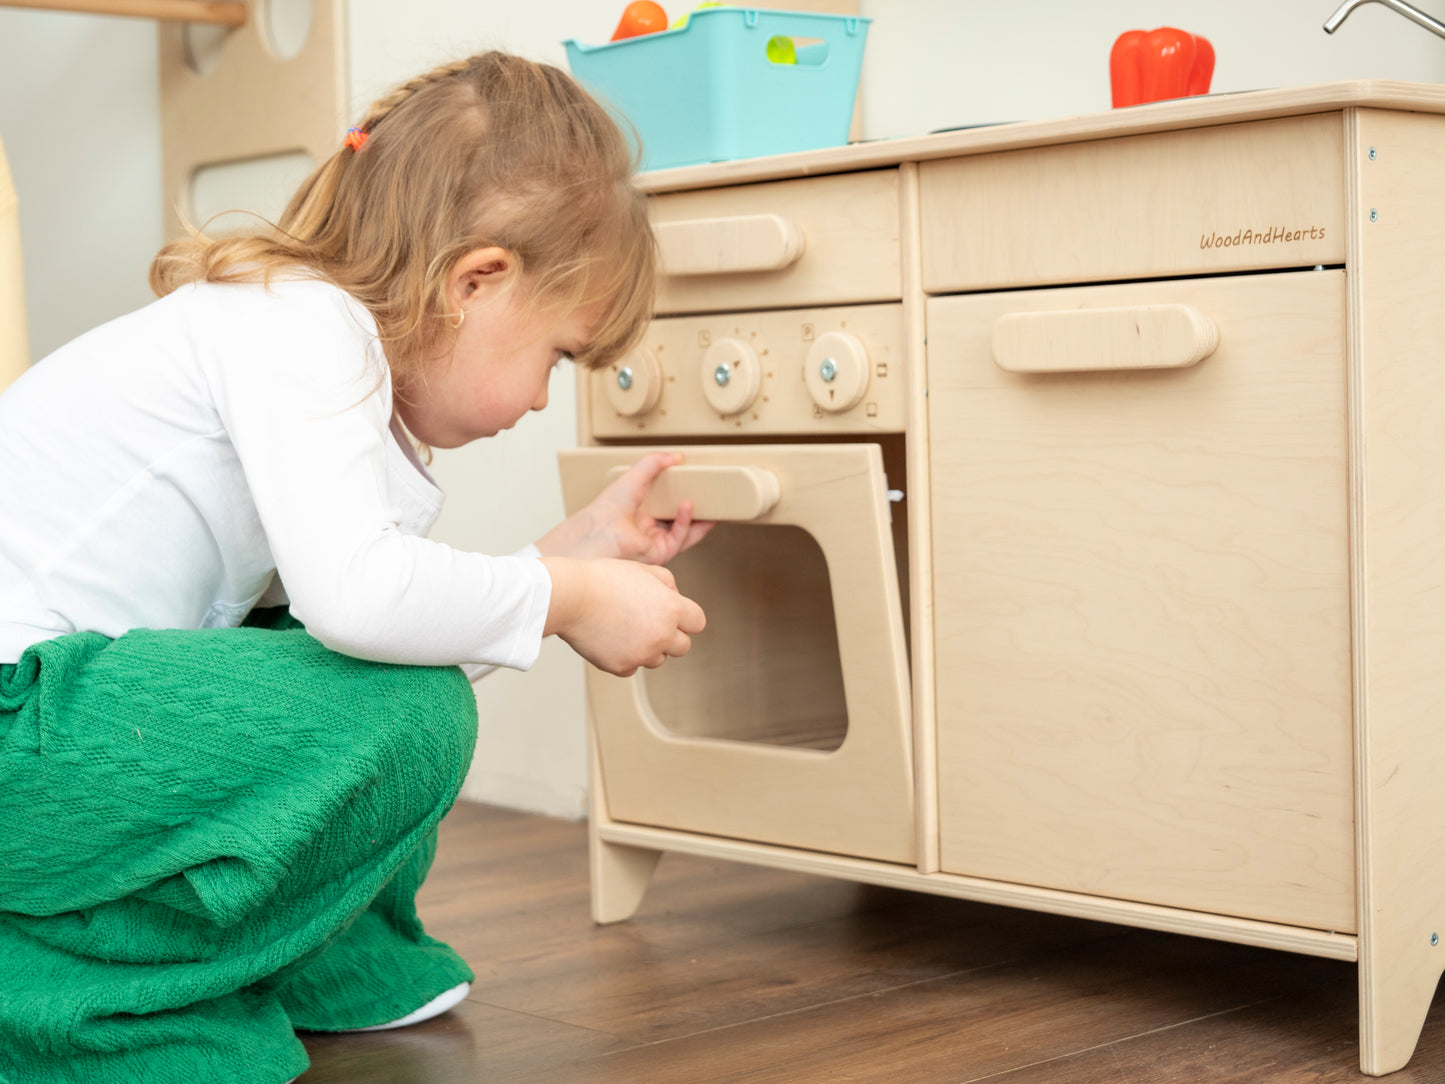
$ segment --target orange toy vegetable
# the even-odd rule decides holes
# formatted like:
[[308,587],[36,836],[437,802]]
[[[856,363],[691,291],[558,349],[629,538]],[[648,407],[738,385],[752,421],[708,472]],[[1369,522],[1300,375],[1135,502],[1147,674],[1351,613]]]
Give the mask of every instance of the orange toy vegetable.
[[616,29],[610,40],[614,41],[657,32],[668,30],[668,20],[664,9],[652,0],[635,0],[628,4]]
[[1110,58],[1112,105],[1117,108],[1149,102],[1208,93],[1216,58],[1213,48],[1206,38],[1174,28],[1164,27],[1150,31],[1130,30],[1119,36],[1112,48]]

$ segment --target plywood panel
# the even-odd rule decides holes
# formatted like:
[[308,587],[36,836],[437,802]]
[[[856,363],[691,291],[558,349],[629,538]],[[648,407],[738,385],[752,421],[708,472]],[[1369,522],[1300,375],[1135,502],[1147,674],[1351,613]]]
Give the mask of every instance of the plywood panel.
[[190,185],[196,172],[204,166],[304,152],[318,165],[338,149],[347,121],[345,0],[311,0],[311,26],[298,52],[288,59],[279,54],[259,16],[230,32],[206,55],[210,64],[193,63],[185,24],[165,23],[159,28],[163,175],[167,232],[175,237],[186,221],[195,224]]
[[901,296],[897,170],[890,169],[848,175],[659,195],[649,200],[653,222],[668,223],[759,215],[777,215],[794,225],[804,238],[802,255],[784,269],[763,273],[694,275],[670,275],[664,259],[655,310],[661,314],[728,311],[895,300]]
[[[1344,351],[1344,275],[1338,271],[933,300],[928,314],[936,628],[942,860],[949,872],[1338,931],[1354,929]],[[1180,370],[1022,375],[1003,371],[989,354],[992,328],[1007,313],[1155,303],[1194,305],[1217,324],[1220,344],[1209,359]]]
[[[909,687],[902,611],[880,449],[871,444],[695,446],[684,450],[689,465],[746,465],[775,474],[782,496],[776,507],[748,525],[725,524],[675,567],[680,588],[697,583],[707,599],[709,628],[695,639],[693,655],[668,662],[658,674],[619,678],[589,670],[588,689],[609,818],[903,863],[915,862]],[[561,454],[565,504],[574,512],[594,496],[613,467],[635,461],[645,449],[582,449]]]
[[1439,360],[1445,337],[1445,311],[1421,285],[1437,281],[1445,242],[1445,220],[1440,213],[1440,164],[1445,157],[1445,118],[1363,110],[1352,121],[1352,366],[1356,555],[1358,766],[1360,840],[1361,1066],[1369,1073],[1393,1072],[1409,1059],[1445,963],[1445,734],[1439,715],[1445,687],[1441,655],[1445,626],[1440,584],[1445,562],[1445,410],[1445,371]]
[[[668,318],[653,320],[638,350],[607,367],[579,374],[580,393],[594,438],[633,438],[653,440],[688,436],[757,439],[779,435],[830,436],[900,432],[905,428],[908,360],[902,305],[876,305]],[[855,340],[865,362],[864,393],[852,408],[827,412],[816,405],[809,389],[804,365],[817,365],[822,346],[841,333]],[[724,415],[707,399],[707,386],[721,357],[755,367],[756,394],[749,407]],[[622,393],[618,381],[625,367],[628,390]],[[639,400],[650,393],[652,406]],[[741,345],[727,351],[728,340]]]
[[1342,263],[1344,255],[1342,120],[1335,114],[1135,136],[922,163],[924,285],[930,293]]

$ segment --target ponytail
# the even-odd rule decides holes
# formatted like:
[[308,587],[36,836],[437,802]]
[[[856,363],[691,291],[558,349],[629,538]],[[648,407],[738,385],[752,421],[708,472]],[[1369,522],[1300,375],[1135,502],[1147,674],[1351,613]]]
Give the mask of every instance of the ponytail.
[[609,303],[596,340],[576,359],[584,365],[604,364],[623,354],[639,339],[651,314],[655,255],[643,196],[631,181],[635,163],[626,140],[607,112],[561,70],[494,51],[444,65],[396,88],[372,106],[354,130],[359,136],[340,148],[304,181],[273,228],[213,240],[196,231],[162,249],[151,266],[150,285],[159,296],[191,281],[251,282],[301,270],[322,276],[356,297],[375,316],[397,388],[401,389],[449,335],[445,277],[457,260],[475,248],[496,245],[514,254],[514,280],[530,291],[530,301],[569,307],[605,299]]

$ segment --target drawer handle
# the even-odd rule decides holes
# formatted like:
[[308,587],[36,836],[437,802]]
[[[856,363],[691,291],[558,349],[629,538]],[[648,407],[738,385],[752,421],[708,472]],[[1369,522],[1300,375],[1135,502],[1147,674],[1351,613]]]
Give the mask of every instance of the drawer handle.
[[[758,518],[772,509],[780,499],[781,489],[776,475],[767,469],[744,466],[681,466],[666,468],[655,480],[643,510],[656,519],[667,520],[675,518],[678,506],[684,498],[693,501],[693,518],[700,520],[746,521]],[[629,468],[620,466],[607,471],[606,479],[609,485]]]
[[1006,314],[995,322],[992,340],[992,355],[999,368],[1018,373],[1042,373],[1170,368],[1184,368],[1197,364],[1215,351],[1219,339],[1214,321],[1194,307],[1181,304],[1154,305]]
[[656,223],[652,229],[657,241],[662,272],[667,275],[686,276],[781,270],[799,260],[805,248],[805,234],[790,220],[774,213]]

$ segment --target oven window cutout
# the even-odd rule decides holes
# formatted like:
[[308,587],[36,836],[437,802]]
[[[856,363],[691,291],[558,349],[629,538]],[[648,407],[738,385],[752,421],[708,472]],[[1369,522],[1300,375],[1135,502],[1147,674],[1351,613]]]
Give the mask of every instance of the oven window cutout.
[[716,739],[830,752],[841,747],[849,729],[829,571],[823,551],[810,533],[793,525],[721,523],[703,542],[670,563],[680,591],[699,602],[707,616],[707,630],[693,638],[691,651],[653,671],[641,671],[645,695],[656,718],[668,732],[682,737]]

